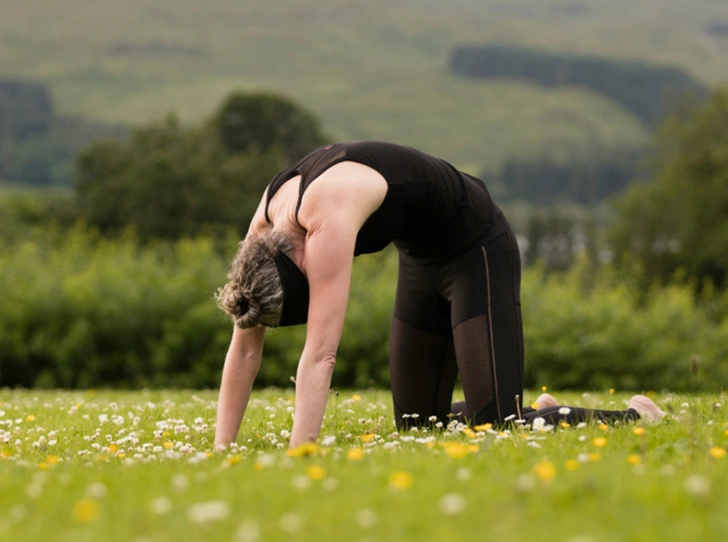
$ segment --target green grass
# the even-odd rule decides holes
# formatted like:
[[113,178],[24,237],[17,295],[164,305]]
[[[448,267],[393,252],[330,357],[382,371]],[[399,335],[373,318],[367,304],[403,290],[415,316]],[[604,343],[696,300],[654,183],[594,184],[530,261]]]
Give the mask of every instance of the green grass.
[[[728,440],[725,396],[660,394],[655,399],[680,419],[646,427],[642,436],[634,431],[640,424],[606,427],[597,424],[542,433],[516,427],[507,432],[484,431],[472,439],[459,430],[396,434],[392,427],[389,394],[383,391],[345,392],[331,398],[319,446],[309,456],[295,457],[286,453],[286,433],[291,425],[292,390],[271,390],[255,393],[235,450],[212,454],[216,393],[208,391],[74,392],[5,391],[0,393],[0,540],[138,541],[367,540],[510,540],[609,541],[725,540],[728,536],[728,460],[723,457]],[[571,394],[560,397],[564,402],[586,406],[621,407],[627,395]]]
[[702,30],[705,23],[728,20],[728,10],[716,0],[660,0],[600,2],[585,0],[482,0],[367,2],[293,0],[282,3],[247,0],[176,1],[130,0],[126,2],[68,0],[63,3],[9,1],[0,20],[0,75],[27,77],[49,82],[61,112],[81,112],[99,119],[139,123],[175,110],[188,122],[207,117],[227,93],[236,88],[267,88],[287,93],[315,111],[336,139],[379,138],[412,144],[439,155],[472,172],[497,164],[507,157],[580,150],[590,145],[623,146],[644,143],[650,136],[635,119],[615,105],[591,93],[568,90],[548,90],[519,83],[466,81],[449,75],[446,68],[449,51],[458,44],[490,42],[516,44],[545,50],[643,60],[680,65],[708,84],[728,83],[728,40],[707,39]]

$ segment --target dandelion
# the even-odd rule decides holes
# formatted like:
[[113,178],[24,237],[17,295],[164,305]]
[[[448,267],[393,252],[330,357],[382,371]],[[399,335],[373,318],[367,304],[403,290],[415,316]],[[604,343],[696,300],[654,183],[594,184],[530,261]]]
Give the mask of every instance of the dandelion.
[[200,524],[224,520],[230,515],[230,505],[226,502],[222,500],[212,500],[191,505],[187,510],[187,518],[192,523]]
[[370,509],[366,508],[361,510],[356,514],[355,519],[356,523],[363,529],[368,529],[374,527],[378,521],[378,517],[376,513]]
[[559,427],[566,429],[572,426],[567,422],[565,421],[561,421],[559,425],[561,426]]
[[534,465],[533,470],[534,475],[540,480],[548,482],[552,481],[556,476],[556,470],[554,464],[549,461],[545,460]]
[[607,439],[603,437],[596,437],[592,442],[593,445],[599,448],[601,448],[605,447],[607,443]]
[[347,453],[347,458],[350,460],[355,461],[359,461],[363,459],[364,455],[364,451],[360,448],[351,448]]
[[468,446],[465,445],[459,442],[448,442],[443,444],[444,449],[446,454],[450,457],[458,459],[464,457],[469,454]]
[[486,432],[492,429],[493,425],[492,423],[486,423],[484,424],[475,426],[474,429],[478,432]]
[[709,454],[712,458],[717,459],[722,459],[726,457],[727,453],[725,449],[723,448],[718,447],[714,447],[709,450]]
[[601,454],[597,453],[590,453],[592,454],[588,454],[588,460],[592,462],[595,462],[601,460]]
[[371,433],[367,433],[362,435],[361,436],[360,438],[363,443],[368,443],[374,440],[377,436],[376,434]]
[[566,461],[565,460],[564,466],[566,470],[573,471],[578,470],[578,469],[580,465],[579,461],[575,459],[570,459]]
[[466,428],[461,432],[464,434],[469,438],[472,439],[477,437],[477,433],[471,429],[470,428]]
[[542,392],[546,392],[548,388],[546,387],[548,386],[542,386]]
[[359,402],[361,400],[361,396],[360,396],[356,394],[352,396],[352,400],[355,402]]
[[90,523],[96,521],[100,514],[100,506],[94,499],[81,499],[75,503],[72,509],[72,516],[78,523]]
[[627,462],[632,465],[638,465],[640,464],[642,460],[639,454],[629,454],[627,458]]
[[462,495],[455,493],[448,493],[441,498],[439,502],[440,510],[446,515],[456,515],[461,513],[465,508],[467,503],[465,499]]
[[305,457],[313,455],[320,453],[318,447],[315,443],[310,442],[306,442],[294,448],[292,448],[287,451],[287,455],[291,457]]
[[325,478],[327,474],[326,470],[322,466],[312,465],[306,468],[305,472],[306,476],[312,480],[319,481]]
[[633,434],[637,436],[644,436],[646,431],[644,427],[640,426],[633,428]]
[[531,408],[535,410],[539,410],[540,406],[541,405],[537,402],[535,402],[531,404]]
[[615,392],[615,389],[614,388],[610,388],[609,391],[609,392],[612,396]]
[[404,471],[394,471],[389,477],[389,485],[399,490],[409,489],[413,484],[413,479],[412,475],[408,472]]
[[609,428],[609,426],[603,422],[598,425],[599,429],[603,431],[607,431]]

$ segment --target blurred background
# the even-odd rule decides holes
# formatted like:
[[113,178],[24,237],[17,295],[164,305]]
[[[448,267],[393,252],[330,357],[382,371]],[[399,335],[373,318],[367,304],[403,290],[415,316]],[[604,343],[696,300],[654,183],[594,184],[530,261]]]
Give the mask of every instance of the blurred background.
[[[330,140],[380,139],[415,146],[483,179],[514,225],[526,264],[523,297],[528,385],[568,388],[721,389],[728,383],[728,296],[725,292],[728,255],[728,5],[722,0],[449,0],[346,1],[164,0],[29,2],[4,0],[0,16],[0,386],[81,387],[216,386],[231,328],[212,300],[215,289],[224,283],[227,266],[267,183],[279,169]],[[396,273],[392,250],[359,260],[335,382],[339,386],[387,385],[387,338]],[[304,329],[272,331],[258,385],[288,385],[303,343]]]

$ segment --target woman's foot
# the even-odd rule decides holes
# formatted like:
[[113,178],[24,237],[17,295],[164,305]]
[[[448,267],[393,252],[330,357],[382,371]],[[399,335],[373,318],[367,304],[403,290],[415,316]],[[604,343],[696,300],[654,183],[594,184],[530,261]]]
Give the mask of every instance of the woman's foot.
[[559,406],[558,401],[554,397],[546,393],[542,393],[536,400],[534,406],[538,410],[553,407]]
[[627,407],[637,411],[641,419],[647,423],[652,423],[660,421],[661,419],[665,417],[666,413],[659,408],[651,399],[643,395],[635,395],[630,400]]

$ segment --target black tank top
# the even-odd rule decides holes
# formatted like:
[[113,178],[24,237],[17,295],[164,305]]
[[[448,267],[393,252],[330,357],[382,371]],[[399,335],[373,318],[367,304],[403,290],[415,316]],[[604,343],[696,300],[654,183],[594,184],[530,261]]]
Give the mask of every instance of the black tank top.
[[371,215],[360,230],[356,240],[355,255],[380,251],[391,242],[402,252],[425,263],[433,263],[447,259],[471,247],[477,243],[498,236],[509,228],[500,210],[492,200],[483,182],[458,170],[448,163],[410,147],[375,141],[362,141],[330,145],[316,150],[276,176],[268,186],[265,215],[269,224],[268,207],[271,199],[282,184],[297,175],[301,175],[296,213],[296,219],[306,189],[316,178],[333,165],[345,161],[352,161],[371,167],[381,174],[388,183],[388,191],[380,208]]

